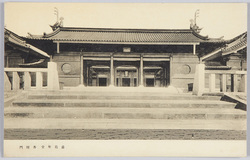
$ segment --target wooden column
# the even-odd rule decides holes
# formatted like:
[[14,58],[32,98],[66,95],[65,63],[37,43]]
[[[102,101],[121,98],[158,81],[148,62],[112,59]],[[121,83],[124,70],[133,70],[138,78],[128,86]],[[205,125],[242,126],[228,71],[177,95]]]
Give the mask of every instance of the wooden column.
[[193,54],[196,55],[196,44],[193,44]]
[[57,42],[57,53],[60,53],[60,44],[61,43]]
[[89,86],[89,69],[88,64],[87,62],[86,73],[86,77],[87,75],[86,80],[86,84],[87,82],[86,86]]
[[114,62],[113,56],[114,55],[111,55],[110,62],[110,86],[114,86],[114,67],[113,60]]
[[85,85],[83,83],[84,79],[83,70],[83,64],[84,66],[83,61],[83,57],[81,54],[80,59],[80,84],[83,85]]
[[174,57],[170,56],[169,69],[169,85],[173,84],[172,83],[173,67],[172,69],[173,63],[173,58]]
[[141,55],[140,60],[140,86],[143,87],[143,55]]

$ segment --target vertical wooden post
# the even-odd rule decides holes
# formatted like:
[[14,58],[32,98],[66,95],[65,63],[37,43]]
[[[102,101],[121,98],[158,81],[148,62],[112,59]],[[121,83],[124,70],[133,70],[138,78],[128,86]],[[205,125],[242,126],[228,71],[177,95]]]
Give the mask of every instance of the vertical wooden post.
[[36,72],[36,89],[42,89],[43,83],[42,72]]
[[110,60],[110,86],[114,86],[114,67],[113,60],[114,62],[113,58],[113,55],[112,53]]
[[13,88],[11,89],[15,90],[19,90],[20,88],[20,78],[18,74],[18,72],[13,72],[12,82],[12,86]]
[[143,55],[141,55],[140,60],[140,87],[141,87],[145,86],[143,84]]
[[24,71],[24,90],[29,90],[31,87],[31,78],[30,73],[26,71],[25,73]]
[[209,77],[209,91],[211,92],[215,92],[215,74],[210,74]]
[[173,84],[172,83],[172,78],[173,72],[172,68],[173,69],[172,65],[173,67],[173,58],[174,57],[170,56],[170,63],[169,68],[170,66],[169,70],[170,72],[169,71],[170,76],[169,81],[170,79],[169,85]]
[[83,85],[84,85],[83,80],[84,82],[84,76],[83,74],[84,70],[83,72],[84,67],[83,66],[84,64],[83,60],[83,56],[81,54],[80,59],[80,84]]
[[61,43],[57,42],[57,53],[60,53],[60,44]]
[[196,44],[193,44],[193,55],[196,55]]
[[88,63],[86,69],[87,69],[86,72],[86,86],[89,86],[89,70]]

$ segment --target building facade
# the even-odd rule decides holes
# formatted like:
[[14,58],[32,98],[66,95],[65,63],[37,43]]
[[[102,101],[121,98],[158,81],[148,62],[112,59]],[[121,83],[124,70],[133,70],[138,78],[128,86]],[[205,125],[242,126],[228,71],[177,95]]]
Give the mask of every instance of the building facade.
[[[76,86],[80,85],[89,86],[96,86],[135,87],[166,87],[171,86],[182,89],[184,91],[192,90],[191,86],[194,80],[195,66],[202,61],[201,58],[209,54],[218,48],[225,47],[225,45],[235,40],[235,39],[227,41],[220,38],[212,38],[200,35],[198,29],[193,27],[189,29],[125,29],[99,28],[85,28],[63,27],[57,24],[52,26],[53,32],[40,35],[34,35],[30,34],[26,37],[21,37],[12,33],[25,43],[36,48],[35,51],[42,51],[34,57],[27,56],[25,57],[21,56],[20,67],[33,67],[40,66],[47,67],[45,62],[52,61],[57,63],[59,77],[59,81],[66,86]],[[6,65],[10,62],[6,58]],[[46,56],[42,55],[42,52],[46,53]],[[8,47],[5,53],[9,52]],[[6,53],[6,57],[11,58]]]

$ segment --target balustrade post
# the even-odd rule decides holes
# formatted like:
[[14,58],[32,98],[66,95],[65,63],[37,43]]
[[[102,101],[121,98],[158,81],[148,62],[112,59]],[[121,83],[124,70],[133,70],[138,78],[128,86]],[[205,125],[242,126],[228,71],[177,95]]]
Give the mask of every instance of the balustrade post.
[[209,77],[209,91],[211,92],[215,92],[215,74],[210,74]]
[[36,72],[36,89],[42,89],[43,83],[42,72]]
[[200,96],[203,94],[205,85],[205,64],[197,64],[196,67],[195,74],[194,83],[193,94]]
[[25,73],[24,71],[24,90],[29,90],[31,87],[31,78],[30,73],[26,71]]
[[59,90],[59,78],[58,74],[57,65],[55,62],[48,62],[48,72],[47,77],[48,81],[47,85],[48,83],[48,89],[53,90]]
[[243,74],[241,78],[241,80],[239,86],[239,92],[247,92],[247,75],[245,74]]
[[10,91],[11,89],[11,83],[6,72],[4,72],[4,91]]
[[222,77],[221,82],[221,90],[222,92],[226,92],[227,88],[226,89],[227,82],[227,78],[226,74],[222,74],[222,75],[221,79]]
[[20,78],[18,74],[18,72],[13,72],[12,82],[12,86],[13,88],[11,89],[15,90],[19,90],[20,88]]

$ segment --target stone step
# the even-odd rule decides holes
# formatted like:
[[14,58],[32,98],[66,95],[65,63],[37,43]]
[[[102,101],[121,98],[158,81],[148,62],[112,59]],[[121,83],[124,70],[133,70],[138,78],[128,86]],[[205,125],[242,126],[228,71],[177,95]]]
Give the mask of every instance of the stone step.
[[236,104],[227,102],[211,100],[208,101],[204,100],[128,100],[124,99],[120,100],[98,100],[100,99],[94,100],[95,99],[87,100],[78,100],[65,99],[61,100],[47,99],[48,100],[40,99],[26,99],[22,100],[19,100],[12,103],[13,106],[20,106],[25,107],[29,106],[44,107],[108,107],[125,108],[123,107],[130,108],[234,108]]
[[51,107],[30,107],[26,108],[22,107],[9,107],[4,110],[4,116],[11,118],[71,118],[76,119],[83,118],[120,119],[229,119],[227,120],[236,119],[234,120],[246,119],[246,112],[241,110],[232,109],[228,109],[222,108],[224,109],[206,108],[202,109],[194,108],[151,108],[95,108],[71,108]]
[[[56,90],[52,91],[46,90],[39,90],[39,92],[48,93],[54,92],[55,93],[69,92],[74,93],[78,93],[82,92],[89,93],[109,93],[113,92],[126,93],[157,93],[174,94],[178,94],[183,92],[179,92],[177,88],[169,86],[170,87],[98,87],[100,86],[96,87],[92,86],[94,87],[64,87],[63,90]],[[28,92],[36,92],[36,90],[31,90]]]
[[28,95],[27,99],[135,99],[139,100],[141,99],[152,100],[156,99],[163,100],[186,100],[184,99],[193,100],[219,100],[222,98],[218,96],[197,96],[181,95],[183,96],[177,95],[176,96],[170,95],[150,95],[132,94],[125,94],[113,93],[115,94],[97,95],[86,94],[76,95],[69,94],[59,95],[52,94],[48,95]]
[[195,96],[187,94],[179,95],[159,94],[154,94],[136,93],[129,93],[131,94],[125,93],[109,93],[105,94],[101,93],[102,94],[86,93],[77,93],[79,94],[74,93],[72,94],[63,93],[59,94],[36,94],[28,95],[27,99],[124,99],[151,100],[156,100],[154,99],[163,100],[219,100],[222,98],[219,96]]
[[246,130],[247,126],[246,124],[246,120],[203,120],[199,119],[183,120],[176,120],[154,119],[83,119],[61,118],[5,118],[4,123],[4,129],[25,129],[23,128],[31,129],[198,129],[205,130],[203,129],[216,130]]

